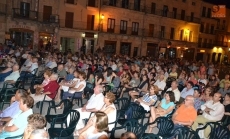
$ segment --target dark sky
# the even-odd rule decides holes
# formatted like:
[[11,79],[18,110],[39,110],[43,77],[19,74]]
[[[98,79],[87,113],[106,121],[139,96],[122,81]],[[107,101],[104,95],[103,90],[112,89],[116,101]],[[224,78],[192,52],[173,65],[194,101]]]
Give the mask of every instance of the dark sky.
[[230,8],[230,0],[205,0],[203,1],[209,2],[215,4],[223,5],[227,5],[228,8]]

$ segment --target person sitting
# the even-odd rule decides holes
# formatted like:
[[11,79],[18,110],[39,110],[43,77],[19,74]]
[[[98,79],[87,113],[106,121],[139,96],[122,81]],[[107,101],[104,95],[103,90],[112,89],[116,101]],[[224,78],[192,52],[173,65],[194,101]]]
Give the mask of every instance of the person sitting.
[[[104,98],[104,103],[105,103],[104,105],[99,111],[106,113],[108,117],[108,123],[111,123],[116,121],[116,117],[117,113],[116,106],[115,108],[114,102],[116,98],[114,94],[110,92],[106,93],[106,94]],[[88,128],[92,128],[94,127],[85,126],[85,127],[81,129],[76,132],[78,135],[78,133],[81,134],[85,131],[87,130],[91,130]],[[109,127],[108,131],[112,131],[113,127],[114,129],[115,123],[111,124],[109,124],[108,127]],[[91,118],[93,118],[92,116]]]
[[220,88],[224,88],[224,84],[227,82],[230,83],[229,76],[230,75],[226,74],[224,79],[223,79],[219,82],[219,86]]
[[222,97],[224,97],[226,93],[230,93],[230,82],[225,82],[224,85],[224,87],[219,89],[220,90],[216,91],[222,94]]
[[75,93],[75,97],[78,98],[82,97],[83,93],[82,92],[86,86],[86,80],[85,82],[86,76],[85,72],[79,72],[79,82],[76,83],[76,85],[70,88],[69,89],[69,90],[63,93],[63,98],[61,99],[66,99],[73,96]]
[[133,100],[136,99],[136,96],[143,96],[148,90],[148,79],[147,75],[143,75],[142,78],[143,78],[141,82],[137,87],[137,89],[130,91],[129,90],[129,94]]
[[[207,102],[201,106],[201,111],[202,109],[203,114],[198,116],[194,122],[192,126],[192,130],[193,128],[194,132],[197,128],[199,123],[200,124],[206,124],[208,122],[215,122],[221,120],[224,115],[224,108],[223,104],[220,103],[221,98],[221,94],[217,92],[216,94],[215,92],[213,99]],[[207,127],[204,131],[204,136],[207,138],[211,130],[210,127]]]
[[[19,65],[15,64],[13,67],[13,72],[9,73],[11,74],[7,76],[4,80],[4,82],[0,82],[0,88],[2,88],[5,82],[10,84],[14,84],[18,79],[20,77],[19,70]],[[7,86],[8,88],[11,86]]]
[[99,111],[95,113],[95,117],[89,120],[86,126],[89,127],[95,127],[93,128],[88,128],[88,130],[84,131],[81,135],[80,133],[79,139],[109,139],[108,134],[105,132],[108,131],[108,117],[106,113]]
[[198,89],[194,89],[194,95],[193,93],[194,101],[194,106],[197,111],[201,109],[201,105],[205,104],[203,103],[205,102],[200,99],[201,95],[201,91]]
[[155,85],[150,85],[150,89],[149,93],[146,94],[142,97],[134,100],[134,102],[139,103],[140,103],[141,106],[147,111],[151,110],[150,109],[150,106],[156,103],[156,102],[158,98],[157,97],[158,91],[158,87]]
[[35,129],[37,130],[33,130],[30,135],[29,139],[49,139],[49,135],[47,131],[44,129]]
[[[174,101],[175,103],[175,97],[173,92],[171,91],[167,91],[165,94],[165,96],[161,101],[157,108],[153,107],[150,108],[151,117],[149,119],[149,123],[150,123],[154,122],[156,118],[162,116],[166,116],[172,112],[175,107]],[[154,126],[150,126],[149,129],[148,133],[152,133],[153,127]]]
[[120,139],[137,139],[136,135],[132,132],[124,132],[126,133],[122,133]]
[[[26,61],[23,63],[23,65],[20,65],[21,66],[21,71],[25,71],[28,70],[31,66],[32,65],[32,56],[31,53],[29,53],[27,54],[27,58]],[[21,64],[22,64],[22,63]]]
[[12,71],[12,66],[14,65],[10,62],[7,62],[7,68],[4,70],[0,72],[0,83],[4,81],[6,77],[10,75]]
[[225,110],[224,116],[223,117],[221,121],[223,121],[224,125],[228,126],[228,129],[230,129],[230,93],[226,93],[224,99],[223,103]]
[[45,86],[49,84],[50,80],[50,77],[52,73],[50,72],[52,71],[47,70],[45,71],[43,77],[44,75],[44,79],[42,83],[43,84],[31,86],[29,90],[27,91],[33,94],[37,93],[35,92],[39,92],[43,91]]
[[211,88],[216,88],[218,84],[218,82],[215,75],[211,75],[209,81],[208,82],[208,86],[213,87]]
[[159,74],[159,77],[155,83],[153,84],[157,86],[158,86],[159,90],[159,94],[161,94],[161,93],[165,88],[166,84],[165,80],[165,77],[162,73],[160,76]]
[[180,102],[184,100],[186,97],[186,96],[191,95],[193,95],[194,91],[193,86],[194,86],[193,82],[189,81],[186,86],[181,92],[181,95]]
[[32,131],[39,129],[44,129],[46,125],[46,121],[45,117],[39,114],[33,114],[29,116],[27,120],[28,122],[27,126],[24,132],[23,139],[29,139],[30,136]]
[[[76,130],[78,130],[84,127],[84,124],[83,119],[89,118],[91,112],[95,112],[99,110],[103,107],[104,103],[103,87],[100,85],[96,85],[94,89],[94,93],[83,107],[81,108],[75,109],[80,113],[80,117],[76,127]],[[68,120],[67,123],[69,123]]]
[[179,102],[181,93],[180,92],[178,88],[178,84],[177,81],[172,81],[171,86],[171,87],[166,90],[168,91],[172,91],[174,94],[176,103],[177,102]]
[[21,71],[20,76],[20,77],[24,78],[22,77],[30,77],[35,74],[37,73],[35,73],[36,71],[34,70],[38,68],[38,64],[37,61],[38,61],[36,57],[34,57],[33,59],[32,57],[32,62],[30,67],[27,69],[24,70],[26,71]]
[[19,103],[22,96],[26,96],[30,94],[29,93],[22,89],[18,89],[16,92],[15,96],[11,98],[11,102],[10,106],[6,108],[6,109],[1,112],[0,113],[0,123],[4,123],[3,124],[10,121],[12,119],[20,112]]
[[130,84],[125,84],[124,87],[121,92],[120,97],[121,99],[123,97],[123,93],[126,92],[132,91],[134,87],[137,87],[140,83],[140,79],[138,73],[139,72],[134,72],[133,75],[133,77],[129,83]]
[[3,126],[0,126],[0,139],[4,139],[8,137],[18,136],[19,135],[23,134],[24,131],[26,127],[28,122],[27,119],[29,115],[33,114],[33,112],[31,108],[32,107],[34,102],[33,103],[33,98],[31,96],[27,95],[28,96],[22,96],[20,100],[19,107],[21,111],[21,113],[16,116],[10,121]]
[[56,59],[52,57],[50,57],[48,62],[46,63],[45,68],[53,69],[53,68],[57,67]]
[[[189,95],[187,96],[186,96],[184,104],[181,105],[175,112],[172,117],[172,120],[174,124],[174,128],[172,129],[178,129],[176,128],[187,126],[185,127],[190,127],[196,119],[197,117],[197,113],[194,107],[194,97],[190,95]],[[171,138],[173,139],[175,135],[174,134]]]
[[59,64],[57,68],[57,73],[59,78],[66,78],[67,74],[66,70],[64,68],[63,64]]
[[34,100],[34,104],[35,104],[40,101],[43,101],[45,95],[48,95],[45,98],[45,100],[53,100],[55,98],[57,90],[58,90],[59,86],[57,82],[58,76],[57,74],[53,73],[50,77],[50,81],[45,87],[44,85],[44,90],[40,92],[36,92],[35,94],[31,94],[31,96]]

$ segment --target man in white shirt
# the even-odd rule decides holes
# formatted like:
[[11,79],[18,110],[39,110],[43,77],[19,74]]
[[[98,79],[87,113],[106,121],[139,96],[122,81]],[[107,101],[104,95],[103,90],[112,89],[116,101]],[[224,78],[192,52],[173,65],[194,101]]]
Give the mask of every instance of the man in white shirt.
[[27,55],[27,59],[24,63],[21,68],[21,71],[25,71],[28,70],[28,67],[29,69],[32,63],[32,58],[31,54],[28,53]]
[[115,61],[113,60],[111,61],[112,63],[111,67],[113,71],[116,71],[117,70],[117,66]]
[[160,75],[159,78],[154,84],[155,85],[159,88],[159,94],[161,94],[161,93],[164,89],[166,85],[166,83],[164,79],[164,75]]
[[206,75],[201,74],[200,77],[200,79],[198,79],[198,83],[202,83],[206,86],[208,82],[207,78],[206,80],[205,77]]
[[15,83],[20,76],[19,71],[19,64],[18,66],[17,64],[13,66],[13,72],[5,78],[4,82],[2,82],[0,82],[0,88],[2,88],[4,83],[5,82],[12,83],[12,84]]
[[[104,103],[104,95],[102,94],[103,90],[103,87],[100,85],[96,85],[94,89],[94,93],[85,105],[81,108],[76,109],[80,114],[80,118],[77,124],[76,129],[78,130],[84,127],[85,126],[83,120],[84,119],[89,118],[91,112],[95,112],[99,110],[103,107]],[[67,120],[67,123],[69,123],[69,116]]]
[[50,57],[50,61],[47,63],[45,67],[49,67],[48,68],[52,69],[58,66],[57,65],[55,58]]
[[178,85],[177,81],[173,81],[171,84],[171,87],[167,89],[166,93],[168,91],[172,91],[174,94],[176,102],[179,102],[180,96],[181,95],[179,90],[178,89]]
[[[193,122],[192,129],[195,131],[197,128],[199,123],[203,124],[204,125],[208,122],[215,122],[221,120],[224,115],[225,111],[223,104],[220,103],[221,97],[222,96],[221,93],[217,93],[219,92],[215,93],[213,99],[209,101],[208,100],[205,104],[201,105],[201,109],[203,113],[203,114],[198,116],[194,123]],[[211,130],[210,127],[208,127],[204,130],[204,134],[206,138],[207,138]]]
[[38,65],[37,60],[38,62],[37,58],[33,58],[32,61],[31,66],[26,70],[25,71],[21,71],[20,77],[24,78],[22,77],[25,77],[23,76],[30,77],[35,74],[35,69],[39,68],[38,67]]

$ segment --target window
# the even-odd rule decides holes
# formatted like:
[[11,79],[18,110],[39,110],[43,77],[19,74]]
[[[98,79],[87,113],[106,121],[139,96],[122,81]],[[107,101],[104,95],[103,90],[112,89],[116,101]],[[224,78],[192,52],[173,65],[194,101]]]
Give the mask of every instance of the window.
[[181,10],[181,20],[185,20],[185,10]]
[[20,16],[25,17],[29,17],[30,11],[30,3],[22,2],[20,4]]
[[206,48],[207,46],[207,39],[204,39],[204,46],[202,46]]
[[134,0],[134,10],[139,11],[140,11],[140,0]]
[[120,33],[122,34],[126,34],[127,30],[127,21],[123,20],[121,20],[120,23]]
[[149,24],[149,31],[148,36],[153,37],[154,35],[154,24]]
[[75,4],[75,0],[66,0],[66,3],[73,4]]
[[115,23],[115,19],[109,18],[108,17],[107,28],[107,32],[114,33]]
[[226,21],[224,20],[223,19],[222,30],[226,29],[225,28],[225,25]]
[[167,17],[168,10],[168,6],[164,5],[163,8],[163,14],[162,12],[163,15],[161,16]]
[[220,29],[220,21],[221,20],[217,19],[217,29]]
[[186,2],[186,0],[182,0],[182,2]]
[[139,23],[137,22],[133,22],[132,25],[132,35],[138,35],[139,25]]
[[118,0],[109,0],[109,5],[112,6],[116,6],[116,1]]
[[96,7],[96,0],[88,0],[88,6],[95,7]]
[[175,29],[173,28],[171,28],[170,37],[170,39],[174,39]]
[[66,12],[65,21],[65,27],[68,28],[73,28],[73,21],[74,13],[72,12]]
[[193,36],[193,31],[189,31],[189,42],[190,42],[194,41],[192,40]]
[[214,28],[215,28],[213,24],[212,24],[210,29],[210,33],[213,34],[214,34]]
[[151,13],[154,14],[155,14],[156,8],[156,3],[152,3],[151,6]]
[[122,0],[122,8],[128,8],[129,6],[129,0]]
[[177,8],[173,8],[173,18],[175,18],[176,20],[177,16]]
[[197,4],[194,2],[192,2],[192,5],[195,6]]
[[202,12],[202,17],[206,17],[206,7],[203,7]]
[[208,8],[207,15],[208,18],[211,18],[211,8]]
[[164,38],[165,36],[165,26],[161,26],[160,34],[160,38]]
[[200,32],[204,32],[204,23],[202,22],[200,26]]

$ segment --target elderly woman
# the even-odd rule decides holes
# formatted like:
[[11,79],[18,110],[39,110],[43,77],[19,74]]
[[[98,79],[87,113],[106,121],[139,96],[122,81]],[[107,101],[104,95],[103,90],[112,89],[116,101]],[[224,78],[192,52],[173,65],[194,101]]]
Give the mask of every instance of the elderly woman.
[[[156,118],[162,116],[166,116],[172,112],[175,106],[174,101],[175,103],[175,97],[173,92],[171,91],[167,91],[165,94],[165,96],[161,101],[157,108],[153,107],[152,106],[150,110],[151,114],[151,118],[150,116],[149,121],[151,123],[155,121]],[[152,133],[153,127],[150,126],[149,128],[149,132],[147,133]]]
[[38,93],[42,91],[44,86],[46,86],[50,81],[50,77],[52,73],[50,70],[47,70],[45,71],[43,77],[44,75],[44,79],[42,83],[43,84],[31,86],[29,90],[27,91],[33,94]]
[[108,130],[108,117],[106,113],[98,111],[98,112],[95,113],[95,117],[91,118],[87,124],[86,127],[93,127],[91,128],[87,128],[87,130],[80,134],[79,139],[109,139],[108,136],[109,135],[105,132]]
[[[116,118],[117,111],[115,106],[114,103],[114,102],[116,98],[114,94],[110,92],[108,94],[107,92],[104,98],[104,103],[105,103],[103,107],[99,110],[107,114],[108,118],[108,122],[110,123],[115,122]],[[89,126],[85,126],[85,127],[77,131],[80,135],[81,134],[86,131],[90,129],[88,128],[93,128]],[[109,130],[110,131],[114,128],[115,124],[109,124],[108,128],[109,127],[108,131]],[[93,118],[92,116],[91,119]]]
[[29,139],[30,136],[32,131],[39,129],[44,129],[46,125],[46,121],[45,117],[39,114],[33,114],[29,116],[27,120],[28,122],[28,124],[24,132],[24,134],[23,139]]
[[34,101],[32,97],[28,95],[26,96],[22,96],[20,100],[20,104],[19,105],[20,109],[22,112],[15,117],[14,118],[12,121],[8,122],[5,126],[1,126],[0,129],[0,139],[4,139],[8,137],[18,136],[19,135],[23,134],[26,127],[28,123],[27,119],[29,115],[31,115],[33,112],[31,108],[33,105]]

